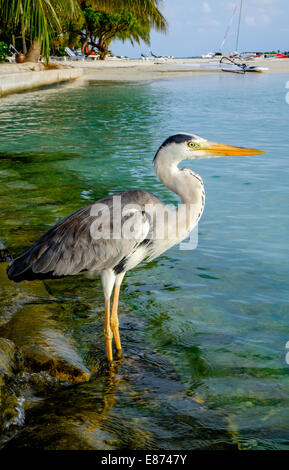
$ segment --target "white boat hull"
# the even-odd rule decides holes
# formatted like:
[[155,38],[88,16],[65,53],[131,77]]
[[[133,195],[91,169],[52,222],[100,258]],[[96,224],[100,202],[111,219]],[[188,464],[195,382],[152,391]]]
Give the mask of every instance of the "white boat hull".
[[243,68],[240,67],[236,65],[229,66],[231,65],[226,66],[222,65],[221,68],[222,71],[227,72],[243,74],[247,72],[260,73],[264,73],[268,71],[269,69],[265,67],[253,66],[247,66]]

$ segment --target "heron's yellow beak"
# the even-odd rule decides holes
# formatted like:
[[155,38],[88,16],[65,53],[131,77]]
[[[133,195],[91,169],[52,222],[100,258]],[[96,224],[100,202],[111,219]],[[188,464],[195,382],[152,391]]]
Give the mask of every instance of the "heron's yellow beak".
[[266,152],[258,150],[249,148],[240,147],[236,147],[219,143],[211,142],[208,141],[201,144],[201,149],[207,153],[212,156],[247,156],[254,155],[263,154]]

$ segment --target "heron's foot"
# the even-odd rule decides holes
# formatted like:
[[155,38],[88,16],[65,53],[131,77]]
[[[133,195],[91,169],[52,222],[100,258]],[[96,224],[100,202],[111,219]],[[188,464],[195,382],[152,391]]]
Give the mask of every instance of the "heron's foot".
[[119,360],[123,358],[123,356],[122,349],[116,349],[116,358]]
[[108,362],[111,362],[111,364],[113,360],[112,345],[112,341],[113,335],[111,330],[109,329],[108,329],[104,331],[104,334],[106,346],[106,353]]
[[107,356],[107,360],[108,370],[110,372],[114,372],[115,366],[114,368],[114,363],[113,359],[109,360]]
[[109,363],[112,363],[113,361],[112,347],[111,343],[106,342],[106,349],[107,359]]
[[110,322],[111,329],[113,333],[114,340],[115,342],[116,350],[121,352],[122,349],[121,344],[120,336],[119,331],[119,323],[117,315],[117,313],[113,311],[111,318],[111,324]]
[[109,371],[114,371],[116,366],[117,368],[122,362],[123,358],[123,354],[121,349],[116,349],[115,352],[115,359],[112,351],[111,344],[106,343],[106,351],[108,367]]

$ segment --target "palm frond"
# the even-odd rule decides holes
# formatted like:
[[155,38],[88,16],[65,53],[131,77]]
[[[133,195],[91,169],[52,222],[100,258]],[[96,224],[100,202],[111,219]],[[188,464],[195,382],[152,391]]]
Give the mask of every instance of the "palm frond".
[[159,4],[162,3],[158,0],[91,0],[89,3],[95,8],[101,10],[109,12],[122,9],[130,10],[133,13],[139,18],[144,17],[148,18],[152,27],[159,31],[163,32],[167,32],[167,23],[164,17],[159,9]]
[[52,40],[56,34],[61,32],[62,19],[65,17],[74,17],[80,12],[78,0],[10,0],[9,2],[6,0],[0,0],[0,9],[5,19],[14,18],[16,24],[19,22],[21,17],[26,31],[31,40],[39,40],[42,44],[42,51],[44,56],[48,57]]

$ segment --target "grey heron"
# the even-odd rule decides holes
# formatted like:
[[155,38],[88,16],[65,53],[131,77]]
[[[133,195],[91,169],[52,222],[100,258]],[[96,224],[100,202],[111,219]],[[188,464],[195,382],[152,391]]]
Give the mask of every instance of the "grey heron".
[[[205,202],[205,193],[202,179],[198,174],[187,168],[180,169],[178,165],[184,160],[226,156],[245,156],[265,153],[258,150],[231,146],[208,141],[196,135],[184,133],[178,133],[166,139],[158,150],[154,158],[155,171],[160,181],[168,188],[180,197],[181,204],[177,207],[171,208],[167,206],[157,197],[149,192],[138,190],[125,191],[105,198],[81,209],[68,216],[44,233],[36,243],[12,261],[7,270],[8,278],[16,282],[27,280],[55,278],[84,273],[101,277],[104,295],[105,310],[104,333],[107,358],[110,364],[113,360],[112,341],[114,337],[117,356],[121,356],[121,344],[119,332],[118,309],[120,286],[127,271],[132,269],[142,261],[150,261],[181,241],[185,239],[201,218]],[[157,227],[159,218],[162,218],[162,231],[158,232]],[[110,310],[110,300],[114,289],[112,307]],[[125,226],[129,226],[128,235],[123,230]],[[119,205],[115,207],[116,196]],[[103,233],[104,225],[108,230]]]

